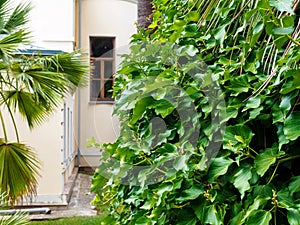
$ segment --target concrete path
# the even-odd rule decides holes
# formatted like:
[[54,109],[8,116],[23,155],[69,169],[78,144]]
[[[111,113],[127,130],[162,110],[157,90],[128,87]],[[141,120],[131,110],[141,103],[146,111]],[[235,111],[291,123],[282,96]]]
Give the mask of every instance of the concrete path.
[[34,220],[55,219],[67,217],[80,216],[93,216],[97,215],[97,211],[92,208],[94,207],[90,205],[91,200],[94,198],[94,194],[90,193],[90,189],[92,176],[84,173],[78,173],[73,190],[70,201],[68,206],[50,207],[51,211],[51,214],[34,214],[30,215],[30,220]]

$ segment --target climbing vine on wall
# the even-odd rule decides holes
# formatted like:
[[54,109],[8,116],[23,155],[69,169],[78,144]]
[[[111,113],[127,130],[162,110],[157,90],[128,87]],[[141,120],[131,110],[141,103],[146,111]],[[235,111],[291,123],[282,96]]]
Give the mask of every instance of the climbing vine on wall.
[[300,121],[299,94],[300,84],[299,55],[300,41],[299,0],[251,0],[247,1],[231,0],[196,1],[182,0],[154,0],[153,21],[148,30],[142,30],[133,36],[129,54],[124,56],[122,66],[116,78],[114,92],[116,99],[115,114],[119,116],[121,124],[120,136],[115,142],[100,145],[91,140],[90,144],[98,147],[102,150],[101,164],[94,174],[92,189],[96,194],[94,202],[100,209],[108,208],[108,215],[102,224],[194,224],[236,224],[300,224]]

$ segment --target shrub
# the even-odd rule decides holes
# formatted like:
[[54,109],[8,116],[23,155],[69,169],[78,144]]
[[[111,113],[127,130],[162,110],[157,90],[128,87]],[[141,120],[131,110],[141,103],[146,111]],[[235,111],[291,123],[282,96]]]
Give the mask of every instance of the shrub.
[[236,1],[218,0],[212,1],[154,0],[153,22],[147,31],[143,30],[133,36],[129,55],[124,56],[122,67],[116,79],[114,90],[116,101],[115,114],[119,116],[121,123],[121,132],[116,142],[97,145],[102,151],[101,164],[94,174],[92,189],[97,194],[94,202],[99,208],[103,205],[109,208],[110,214],[102,223],[107,224],[250,224],[300,224],[300,171],[298,165],[300,161],[300,125],[299,90],[300,86],[299,57],[299,2],[290,0],[276,1]]

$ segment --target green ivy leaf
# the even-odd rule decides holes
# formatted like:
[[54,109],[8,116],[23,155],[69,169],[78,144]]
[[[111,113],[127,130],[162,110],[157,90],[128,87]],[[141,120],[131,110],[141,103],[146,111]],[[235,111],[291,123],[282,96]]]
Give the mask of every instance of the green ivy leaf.
[[259,207],[263,206],[270,198],[268,197],[261,196],[257,196],[254,200],[252,204],[249,207],[245,213],[243,219],[241,220],[241,224],[244,224],[247,219],[251,216],[256,214],[255,212],[257,211]]
[[195,56],[199,51],[195,46],[191,45],[187,45],[182,47],[182,52],[185,57],[186,55],[187,54],[190,56]]
[[236,94],[233,93],[230,95],[234,96],[239,94],[243,92],[248,92],[249,88],[249,84],[248,80],[246,76],[238,76],[240,77],[235,77],[232,79],[231,80],[230,84],[227,88],[230,90],[234,91]]
[[299,225],[300,223],[300,209],[290,208],[286,209],[288,210],[287,216],[289,224],[292,225]]
[[257,70],[256,66],[254,62],[250,62],[252,63],[246,63],[245,67],[244,65],[244,69],[246,72],[250,72],[254,74],[257,74]]
[[[252,34],[250,45],[251,47],[255,45],[262,33],[264,28],[264,23],[261,21],[254,27],[253,32],[253,36]],[[256,69],[255,70],[256,72]]]
[[193,200],[199,197],[204,191],[203,185],[193,184],[192,187],[186,190],[185,189],[177,199],[176,197],[176,201],[181,202],[183,202],[189,200]]
[[288,71],[287,71],[284,77],[289,79],[292,78],[292,80],[288,80],[283,86],[281,92],[282,94],[286,94],[296,89],[300,89],[300,70],[298,69],[293,69]]
[[236,118],[238,115],[238,109],[236,107],[228,106],[230,107],[226,107],[226,115],[224,117],[220,122],[221,125],[223,122],[227,122],[228,120],[232,118]]
[[245,213],[244,210],[241,211],[237,213],[233,215],[236,215],[231,219],[229,224],[232,225],[240,225],[244,224],[242,221],[244,217]]
[[184,219],[181,221],[177,221],[179,222],[175,224],[177,225],[196,225],[197,223],[197,222],[196,218],[192,218],[190,219]]
[[284,122],[284,129],[283,127],[284,135],[285,135],[287,139],[292,141],[297,139],[300,135],[300,111],[295,111],[291,113]]
[[248,225],[269,225],[270,220],[272,219],[272,215],[271,212],[263,210],[256,210],[252,212],[252,214],[246,222],[245,224]]
[[273,29],[273,34],[284,35],[293,33],[294,29],[294,26],[290,26],[292,27],[277,27]]
[[210,164],[208,176],[209,177],[208,180],[212,182],[213,181],[220,176],[225,174],[227,171],[230,165],[234,162],[233,160],[229,158],[219,157],[220,158],[216,158],[212,159],[211,166]]
[[156,191],[158,196],[161,197],[164,193],[168,192],[167,193],[171,191],[173,188],[173,187],[172,183],[168,182],[169,183],[164,183],[160,184]]
[[276,162],[276,159],[278,155],[277,153],[277,149],[275,148],[266,148],[261,154],[257,155],[254,161],[254,167],[256,168],[257,172],[262,177],[269,168],[272,165]]
[[198,21],[200,17],[200,15],[198,11],[190,11],[186,16],[186,17],[185,19],[190,22],[190,21],[194,22],[198,22]]
[[283,36],[280,36],[274,40],[274,42],[277,48],[279,49],[283,48],[281,47],[290,39],[285,35],[281,35]]
[[101,218],[101,225],[108,225],[115,224],[115,220],[114,220],[113,216],[109,215],[107,216],[106,216],[103,218]]
[[145,97],[147,98],[143,98],[137,102],[133,110],[132,118],[131,119],[130,124],[134,124],[141,118],[145,111],[148,106],[153,102],[153,98],[149,97]]
[[181,31],[184,27],[186,23],[186,21],[182,20],[175,20],[173,24],[170,28],[170,30],[174,30]]
[[177,171],[187,168],[186,162],[187,158],[186,160],[187,156],[185,155],[181,155],[183,156],[177,156],[174,161],[173,164],[173,166]]
[[252,120],[256,118],[264,108],[263,106],[259,106],[259,107],[254,109],[249,112],[250,116],[249,114],[249,120]]
[[173,105],[167,101],[163,100],[158,100],[160,101],[156,101],[148,108],[153,108],[157,114],[161,115],[164,118],[172,113],[174,110],[175,109]]
[[259,96],[254,97],[256,98],[251,98],[246,102],[246,106],[245,107],[242,111],[242,112],[247,110],[248,109],[255,109],[259,107],[261,103],[261,98],[263,97]]
[[289,185],[288,188],[291,194],[292,194],[296,192],[300,192],[300,176],[294,176],[296,177],[292,177]]
[[238,189],[241,194],[241,199],[243,198],[246,191],[250,189],[250,185],[249,181],[252,177],[251,167],[249,166],[241,166],[233,176],[233,185]]
[[152,225],[152,223],[151,219],[148,218],[144,216],[139,218],[135,221],[135,223],[133,224],[138,225]]
[[225,132],[223,144],[223,148],[231,150],[235,152],[239,150],[243,149],[249,146],[249,144],[251,141],[253,134],[250,128],[249,128],[245,125],[237,125],[233,126],[227,126]]
[[204,222],[206,224],[216,225],[220,225],[223,224],[221,220],[217,210],[216,211],[215,205],[211,205],[207,207],[206,208],[206,218]]
[[146,199],[148,200],[144,203],[145,204],[141,206],[140,209],[142,209],[149,210],[153,208],[156,202],[156,199],[154,198],[150,198],[152,199]]
[[293,100],[297,97],[297,92],[291,92],[287,94],[282,96],[282,98],[279,106],[281,110],[287,114],[290,110],[291,109]]
[[275,7],[278,11],[283,12],[287,12],[293,14],[294,14],[294,12],[292,8],[293,2],[295,1],[291,0],[270,0],[270,6],[271,6]]
[[276,125],[277,129],[277,133],[279,145],[279,149],[280,151],[283,145],[288,143],[289,142],[287,138],[285,137],[283,129],[284,129],[284,127],[282,123],[277,123]]
[[288,188],[285,188],[281,189],[281,190],[277,192],[277,199],[280,205],[285,208],[290,208],[294,207],[294,205],[293,201],[292,196]]
[[226,30],[227,24],[224,25],[216,29],[214,37],[215,37],[215,38],[222,47],[223,45],[223,44],[226,34],[227,34]]

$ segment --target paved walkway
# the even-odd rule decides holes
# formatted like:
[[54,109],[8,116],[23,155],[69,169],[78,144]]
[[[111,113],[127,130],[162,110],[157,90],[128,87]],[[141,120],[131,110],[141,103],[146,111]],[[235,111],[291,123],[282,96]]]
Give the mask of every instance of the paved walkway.
[[51,214],[34,214],[30,215],[30,219],[32,220],[55,219],[67,217],[80,216],[93,216],[97,215],[97,211],[90,205],[90,201],[94,198],[94,194],[90,193],[90,188],[92,176],[84,173],[78,173],[73,190],[70,201],[68,206],[53,207],[49,207],[51,210]]

